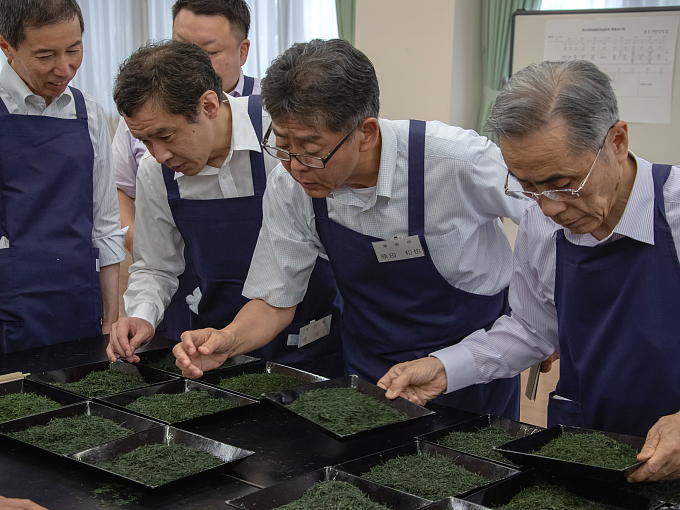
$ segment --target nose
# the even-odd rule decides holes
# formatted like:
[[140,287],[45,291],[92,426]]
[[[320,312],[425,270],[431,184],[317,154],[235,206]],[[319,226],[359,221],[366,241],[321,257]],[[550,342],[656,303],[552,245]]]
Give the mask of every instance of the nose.
[[150,142],[147,147],[152,156],[156,159],[157,162],[161,164],[165,164],[172,158],[173,154],[167,145],[160,142]]
[[312,168],[307,166],[302,163],[295,157],[291,157],[291,159],[288,163],[291,171],[300,172],[305,172],[310,170]]
[[559,201],[551,200],[543,196],[539,199],[539,204],[544,215],[550,218],[553,218],[563,212],[567,207],[567,203]]
[[63,55],[57,58],[55,65],[54,70],[55,75],[61,78],[70,78],[72,74],[75,74],[71,60],[67,56]]

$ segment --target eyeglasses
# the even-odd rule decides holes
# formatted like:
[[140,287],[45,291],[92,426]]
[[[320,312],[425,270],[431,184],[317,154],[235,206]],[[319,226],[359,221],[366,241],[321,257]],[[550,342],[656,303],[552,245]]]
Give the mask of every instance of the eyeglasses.
[[600,147],[585,177],[579,186],[575,189],[566,189],[548,190],[541,192],[536,192],[521,190],[512,190],[508,189],[508,185],[510,172],[507,173],[504,185],[504,193],[515,198],[527,197],[539,201],[542,196],[553,201],[570,201],[580,198],[580,194],[587,182],[594,168],[600,154],[603,148],[610,130],[619,121],[617,120],[607,131]]
[[349,138],[356,128],[354,128],[343,137],[327,155],[323,157],[315,156],[303,153],[294,153],[278,147],[269,145],[267,141],[272,131],[272,125],[271,123],[265,134],[264,139],[261,144],[263,150],[273,157],[282,161],[290,161],[293,157],[300,163],[305,166],[313,168],[324,168],[330,159]]

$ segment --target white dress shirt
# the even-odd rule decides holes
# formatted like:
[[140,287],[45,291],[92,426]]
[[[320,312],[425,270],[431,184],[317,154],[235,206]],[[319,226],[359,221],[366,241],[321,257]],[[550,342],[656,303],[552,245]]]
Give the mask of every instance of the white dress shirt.
[[[137,176],[137,192],[135,224],[134,262],[131,266],[128,287],[124,295],[125,310],[129,317],[138,317],[146,320],[156,327],[161,320],[165,309],[177,288],[177,278],[184,270],[184,242],[172,216],[161,166],[148,152],[142,159]],[[181,199],[206,200],[252,196],[254,192],[250,162],[250,151],[261,152],[260,144],[248,115],[248,98],[234,98],[227,95],[232,115],[232,133],[230,149],[226,159],[220,168],[207,166],[195,175],[189,176],[179,173],[175,173]],[[268,173],[272,170],[279,161],[265,154],[265,166]],[[263,112],[263,130],[267,127],[270,121],[269,115]],[[215,242],[239,242],[239,239],[215,239]]]
[[[121,116],[112,142],[113,166],[117,188],[133,199],[136,197],[136,176],[141,159],[146,152],[146,148],[143,142],[138,140],[132,136],[127,125]],[[242,70],[236,87],[228,94],[234,97],[241,97],[244,85],[244,76]],[[260,94],[260,79],[255,79],[252,95]]]
[[[92,236],[93,246],[99,249],[99,261],[101,267],[118,263],[126,257],[123,245],[126,230],[120,230],[119,211],[111,165],[110,138],[106,118],[102,109],[91,97],[84,94],[87,111],[88,129],[94,152],[93,177],[93,227]],[[5,64],[0,74],[0,97],[11,114],[45,116],[67,119],[76,119],[75,101],[69,87],[65,92],[58,96],[48,105],[42,97],[34,94],[9,64]],[[78,197],[68,197],[75,200]]]
[[[520,201],[503,195],[503,185],[507,170],[496,145],[476,133],[434,121],[427,123],[425,147],[425,238],[437,270],[453,287],[476,294],[493,295],[508,286],[511,274],[512,254],[500,217],[509,217],[518,222],[528,201]],[[303,298],[311,271],[319,254],[327,255],[315,227],[312,200],[280,165],[270,176],[263,205],[263,224],[243,294],[250,299],[260,298],[276,308],[297,305]],[[407,195],[408,191],[408,121],[379,120],[382,143],[377,185],[369,189],[338,188],[327,197],[330,219],[356,232],[383,239],[408,235]]]
[[[509,297],[513,315],[500,317],[489,331],[478,330],[459,343],[433,353],[445,365],[448,381],[447,393],[475,383],[484,383],[496,378],[510,377],[546,358],[559,349],[557,314],[554,299],[556,252],[556,233],[563,228],[567,240],[576,245],[593,247],[607,243],[625,236],[650,245],[654,245],[654,193],[651,163],[636,156],[637,170],[634,185],[623,215],[610,236],[600,241],[589,234],[575,234],[557,224],[543,214],[537,203],[528,208],[521,222],[515,246],[514,265]],[[675,166],[664,187],[666,217],[680,258],[680,168]],[[620,320],[635,320],[621,316]]]

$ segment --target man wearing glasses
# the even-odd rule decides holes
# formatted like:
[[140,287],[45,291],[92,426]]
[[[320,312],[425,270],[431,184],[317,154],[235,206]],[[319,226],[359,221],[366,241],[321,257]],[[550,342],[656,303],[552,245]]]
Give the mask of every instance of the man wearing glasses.
[[[204,369],[265,342],[288,323],[307,287],[307,279],[317,256],[327,254],[343,297],[343,347],[347,371],[375,383],[393,363],[415,359],[452,344],[478,328],[485,328],[506,311],[506,288],[511,274],[511,252],[500,217],[519,218],[526,205],[503,194],[502,187],[506,172],[498,147],[476,133],[436,122],[378,120],[378,84],[372,63],[349,43],[340,40],[316,41],[292,46],[272,64],[262,82],[263,100],[273,119],[262,147],[283,163],[271,174],[263,206],[264,221],[243,294],[252,299],[230,325],[220,331],[203,330],[186,333],[174,352],[186,375],[199,376]],[[476,412],[518,417],[518,379],[509,378],[448,395],[444,403]]]
[[479,330],[455,346],[414,362],[394,366],[380,381],[390,398],[402,394],[419,403],[446,391],[515,374],[555,352],[560,354],[560,381],[548,404],[548,425],[563,424],[647,436],[647,442],[637,459],[647,462],[629,478],[633,481],[668,479],[680,477],[680,415],[680,368],[679,316],[680,306],[680,167],[654,165],[628,151],[628,126],[618,118],[617,101],[607,76],[588,61],[543,62],[516,73],[498,97],[489,120],[511,174],[518,179],[523,188],[515,190],[506,182],[505,193],[528,196],[536,200],[523,217],[516,244],[514,272],[510,287],[511,317],[501,317],[489,331]]
[[[221,83],[206,52],[191,43],[169,42],[140,48],[124,63],[116,80],[114,99],[133,136],[145,143],[150,153],[142,159],[138,175],[136,260],[132,266],[125,301],[129,316],[120,318],[113,326],[107,353],[112,361],[119,355],[130,361],[139,361],[133,351],[152,337],[177,286],[177,279],[184,269],[184,257],[189,257],[198,277],[201,298],[192,320],[194,328],[223,327],[231,321],[247,300],[242,291],[262,220],[262,202],[267,174],[278,162],[272,158],[264,158],[260,146],[263,124],[269,122],[269,115],[263,114],[258,96],[234,98],[222,92]],[[331,377],[343,375],[343,367],[339,336],[338,292],[328,262],[320,258],[314,264],[308,291],[289,327],[254,355]],[[299,330],[313,319],[329,327],[314,334]]]

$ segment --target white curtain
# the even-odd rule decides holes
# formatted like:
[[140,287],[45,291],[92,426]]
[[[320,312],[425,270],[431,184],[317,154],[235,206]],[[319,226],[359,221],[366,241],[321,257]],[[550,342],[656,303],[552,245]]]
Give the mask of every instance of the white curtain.
[[655,7],[680,6],[680,0],[542,0],[540,10],[564,10],[587,9],[618,8]]
[[[112,97],[113,82],[119,66],[132,52],[147,41],[171,38],[172,15],[170,10],[175,0],[77,0],[82,10],[85,25],[84,42],[84,61],[72,84],[96,98],[105,110],[112,126],[116,125],[118,116]],[[243,72],[252,76],[261,77],[272,60],[293,43],[307,41],[314,38],[335,38],[338,34],[334,0],[247,0],[251,7],[250,54]],[[4,65],[4,55],[0,54],[0,65]]]

